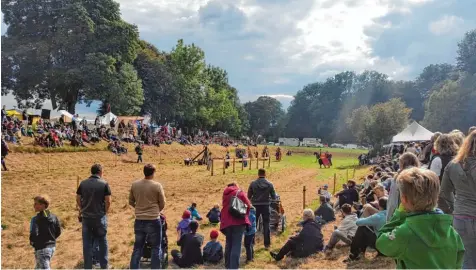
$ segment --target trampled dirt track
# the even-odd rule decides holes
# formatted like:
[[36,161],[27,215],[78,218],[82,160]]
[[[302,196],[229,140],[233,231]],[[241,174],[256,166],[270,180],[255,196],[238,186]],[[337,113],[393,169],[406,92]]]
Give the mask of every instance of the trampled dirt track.
[[[11,172],[2,173],[2,226],[6,226],[2,233],[2,268],[30,268],[34,266],[33,250],[29,245],[28,237],[29,229],[29,219],[33,216],[32,199],[36,194],[48,194],[52,200],[51,209],[60,219],[63,225],[63,233],[59,239],[52,264],[53,268],[73,268],[81,266],[82,256],[81,225],[77,222],[77,212],[75,208],[75,200],[76,180],[78,175],[82,181],[89,175],[89,168],[95,161],[105,165],[104,177],[110,184],[112,191],[112,201],[111,212],[108,216],[109,257],[111,266],[115,268],[128,268],[134,238],[133,229],[134,216],[133,211],[128,205],[127,198],[131,182],[142,177],[142,165],[134,163],[136,155],[131,152],[117,160],[108,152],[65,153],[45,154],[11,154],[7,158]],[[169,224],[168,236],[171,248],[176,237],[175,228],[184,209],[192,202],[197,202],[201,215],[206,215],[207,211],[216,203],[221,204],[221,195],[227,183],[234,181],[246,190],[250,182],[255,179],[256,170],[241,172],[241,167],[237,167],[237,174],[232,174],[230,168],[224,176],[218,161],[215,176],[211,176],[204,166],[186,167],[180,164],[185,156],[193,156],[200,151],[200,147],[173,145],[146,149],[143,161],[157,164],[159,160],[159,150],[161,162],[158,166],[157,180],[164,186],[167,198],[165,213]],[[302,211],[302,186],[307,186],[307,203],[316,198],[317,186],[324,184],[319,179],[319,171],[315,169],[303,169],[281,163],[272,162],[268,178],[273,182],[282,199],[291,228],[295,227],[296,222]],[[316,260],[287,260],[277,265],[266,258],[266,261],[258,261],[248,266],[257,268],[296,267],[345,267],[341,262]],[[216,157],[223,156],[226,150],[222,147],[212,145],[211,150]],[[272,248],[279,248],[284,239],[274,239]],[[202,226],[200,233],[208,237],[210,227]],[[262,247],[262,243],[257,243],[257,250]],[[368,264],[358,266],[368,268]],[[329,225],[325,231],[333,228]],[[48,162],[51,169],[48,173]],[[222,235],[220,241],[225,242]]]

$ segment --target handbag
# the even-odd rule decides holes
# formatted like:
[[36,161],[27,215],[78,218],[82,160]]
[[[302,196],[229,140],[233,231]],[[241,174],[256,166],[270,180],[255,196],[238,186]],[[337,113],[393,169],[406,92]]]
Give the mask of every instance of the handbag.
[[238,199],[238,195],[241,191],[242,190],[238,190],[235,195],[231,198],[230,203],[229,212],[233,217],[243,219],[246,217],[247,210],[248,206],[239,198]]

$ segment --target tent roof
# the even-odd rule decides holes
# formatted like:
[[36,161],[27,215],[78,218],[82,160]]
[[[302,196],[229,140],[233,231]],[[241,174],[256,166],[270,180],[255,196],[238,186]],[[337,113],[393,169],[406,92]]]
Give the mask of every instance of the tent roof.
[[393,143],[398,142],[424,141],[429,141],[433,135],[434,133],[428,130],[419,124],[415,121],[409,125],[401,132],[393,137],[392,141]]

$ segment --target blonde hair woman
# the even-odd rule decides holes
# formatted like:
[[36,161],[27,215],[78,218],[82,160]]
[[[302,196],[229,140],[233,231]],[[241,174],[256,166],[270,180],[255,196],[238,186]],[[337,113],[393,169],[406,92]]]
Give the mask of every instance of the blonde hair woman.
[[452,134],[442,134],[435,142],[434,149],[435,147],[436,153],[432,158],[428,167],[432,171],[439,177],[440,181],[442,180],[444,170],[446,166],[453,158],[457,154],[459,147],[455,141],[455,137],[460,137],[454,133]]
[[454,218],[453,225],[456,230],[461,236],[466,250],[463,261],[463,269],[472,269],[476,268],[476,232],[476,139],[476,131],[473,132],[467,136],[454,160],[448,164],[444,172],[441,186],[441,190],[438,202],[439,208],[448,214],[453,214]]

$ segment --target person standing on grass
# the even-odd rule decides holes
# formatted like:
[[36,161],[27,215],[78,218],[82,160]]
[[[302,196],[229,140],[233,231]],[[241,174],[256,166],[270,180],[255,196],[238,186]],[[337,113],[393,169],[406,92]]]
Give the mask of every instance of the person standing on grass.
[[248,190],[248,197],[251,201],[256,210],[256,219],[258,220],[261,215],[262,218],[263,226],[264,242],[265,249],[269,249],[271,243],[270,238],[270,206],[271,200],[276,200],[276,193],[273,184],[266,179],[266,173],[265,169],[258,169],[258,176],[259,178],[251,183]]
[[6,164],[5,159],[8,154],[9,150],[8,146],[2,135],[1,146],[1,161],[2,167],[4,171],[8,171],[8,167],[7,169]]
[[135,149],[136,154],[138,155],[137,162],[137,163],[141,162],[142,164],[143,160],[142,158],[143,152],[143,148],[141,143],[139,142]]
[[37,215],[32,218],[30,224],[30,235],[29,237],[30,243],[35,249],[36,269],[50,269],[50,262],[54,253],[56,244],[56,240],[61,234],[61,226],[57,217],[48,210],[50,202],[49,197],[40,195],[34,198],[34,209]]
[[[222,201],[222,209],[224,209],[221,213],[220,231],[226,236],[225,251],[225,269],[238,269],[240,262],[241,248],[243,237],[246,227],[251,225],[249,218],[249,215],[251,204],[247,196],[239,187],[236,183],[229,183],[223,192]],[[234,197],[235,197],[241,201],[246,205],[247,209],[246,213],[244,217],[238,217],[232,214],[230,210],[231,202]]]
[[102,178],[103,174],[103,170],[101,164],[94,164],[91,168],[91,176],[87,179],[81,182],[77,190],[76,202],[79,209],[79,219],[82,224],[83,254],[85,269],[92,269],[93,259],[93,243],[96,241],[99,247],[98,258],[101,269],[107,269],[108,265],[108,255],[107,228],[107,219],[106,215],[109,210],[111,202],[110,198],[111,194],[111,190],[107,182]]
[[154,177],[156,170],[155,166],[151,164],[146,164],[143,169],[144,175],[144,179],[133,182],[130,190],[129,199],[129,204],[135,208],[135,214],[136,218],[134,223],[135,241],[130,263],[130,269],[139,269],[143,248],[147,238],[151,248],[151,269],[161,269],[161,240],[162,226],[160,218],[160,212],[164,209],[166,200],[162,185],[158,182],[154,181]]

